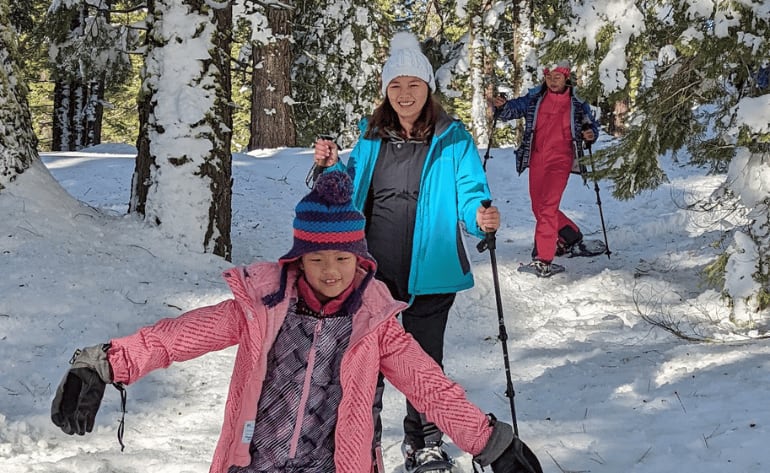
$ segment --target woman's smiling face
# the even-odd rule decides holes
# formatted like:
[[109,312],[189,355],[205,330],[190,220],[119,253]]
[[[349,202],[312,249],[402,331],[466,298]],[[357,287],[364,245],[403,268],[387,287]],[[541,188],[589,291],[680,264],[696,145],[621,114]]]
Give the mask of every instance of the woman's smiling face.
[[399,118],[402,124],[406,123],[413,124],[420,115],[424,106],[427,101],[430,91],[427,83],[423,80],[417,77],[411,76],[400,76],[393,79],[387,86],[387,96],[389,101]]

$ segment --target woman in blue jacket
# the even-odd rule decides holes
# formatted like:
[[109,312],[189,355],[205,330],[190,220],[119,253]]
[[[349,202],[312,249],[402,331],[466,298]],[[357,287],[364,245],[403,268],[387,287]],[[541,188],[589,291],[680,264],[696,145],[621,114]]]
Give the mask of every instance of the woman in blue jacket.
[[[333,169],[346,169],[353,176],[355,189],[353,203],[367,216],[366,235],[369,250],[378,263],[377,278],[385,283],[395,298],[411,304],[402,314],[402,325],[435,361],[442,365],[444,337],[448,314],[458,291],[472,287],[473,279],[463,234],[468,233],[480,238],[499,227],[499,212],[495,206],[484,207],[481,202],[490,198],[489,188],[474,141],[461,122],[451,118],[433,97],[435,82],[432,66],[421,50],[416,38],[409,33],[398,33],[391,42],[391,55],[383,67],[382,78],[383,102],[360,124],[361,136],[351,153],[346,166],[339,161],[337,146],[332,141],[321,139],[316,142],[314,158],[317,166]],[[410,470],[425,462],[449,459],[441,447],[442,435],[437,426],[407,403],[407,415],[404,421],[405,437],[403,446],[406,468]],[[382,384],[379,401],[375,408],[378,426]]]

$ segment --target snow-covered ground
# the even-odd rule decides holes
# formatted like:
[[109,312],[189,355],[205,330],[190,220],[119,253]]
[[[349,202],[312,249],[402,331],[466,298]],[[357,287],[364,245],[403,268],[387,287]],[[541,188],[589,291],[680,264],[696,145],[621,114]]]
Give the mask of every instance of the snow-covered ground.
[[[487,168],[495,202],[503,214],[503,227],[497,235],[497,256],[520,435],[538,456],[545,472],[745,473],[770,471],[770,450],[763,446],[770,437],[770,342],[732,337],[727,308],[699,273],[713,259],[729,221],[717,213],[684,210],[684,206],[709,195],[725,179],[692,167],[666,163],[670,182],[631,201],[615,201],[605,181],[599,184],[612,257],[560,258],[568,270],[548,280],[517,272],[518,263],[529,260],[534,222],[529,207],[526,176],[516,176],[511,149],[495,150]],[[77,153],[46,154],[42,159],[66,192],[52,184],[44,167],[32,168],[0,195],[0,457],[0,472],[157,473],[206,472],[219,431],[234,352],[231,348],[159,371],[128,388],[124,453],[115,440],[120,413],[118,392],[109,387],[93,433],[83,437],[65,435],[49,421],[50,402],[74,349],[121,337],[157,320],[230,297],[219,273],[232,264],[213,256],[194,252],[126,214],[135,149],[124,145],[101,146]],[[312,160],[310,149],[283,149],[234,156],[233,265],[278,258],[290,247],[294,204],[308,191],[303,181]],[[510,419],[489,254],[471,250],[477,286],[460,294],[450,317],[445,363],[447,373],[467,388],[470,399],[506,421]],[[562,206],[590,238],[603,239],[594,189],[573,176]],[[401,423],[404,412],[403,397],[390,387],[385,396],[384,439],[386,471],[400,472]],[[684,334],[717,339],[718,343],[690,343],[645,321],[643,317],[680,329]],[[472,472],[470,457],[448,443],[463,472]]]

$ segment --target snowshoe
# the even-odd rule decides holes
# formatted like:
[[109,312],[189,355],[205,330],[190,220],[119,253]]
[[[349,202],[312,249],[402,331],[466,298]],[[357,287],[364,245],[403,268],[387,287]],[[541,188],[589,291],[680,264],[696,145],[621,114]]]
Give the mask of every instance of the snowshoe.
[[591,240],[582,240],[572,245],[568,252],[566,253],[568,257],[591,257],[606,253],[607,247],[604,242],[600,240],[593,239]]
[[530,263],[527,264],[521,263],[517,271],[521,272],[530,273],[542,278],[546,278],[558,273],[564,272],[566,267],[555,263],[549,263],[538,260],[534,260]]
[[443,450],[440,446],[432,446],[412,451],[408,448],[404,450],[405,458],[404,470],[408,473],[452,473],[455,463]]

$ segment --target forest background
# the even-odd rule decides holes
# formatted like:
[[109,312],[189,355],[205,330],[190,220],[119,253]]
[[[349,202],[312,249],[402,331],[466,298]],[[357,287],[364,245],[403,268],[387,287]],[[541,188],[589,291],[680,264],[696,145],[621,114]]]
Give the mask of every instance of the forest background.
[[[706,270],[706,279],[722,291],[738,322],[750,328],[766,316],[770,305],[770,174],[767,163],[770,137],[770,89],[768,83],[770,48],[770,4],[754,0],[702,0],[468,1],[314,0],[258,1],[148,0],[144,1],[66,0],[0,0],[0,186],[21,176],[42,150],[80,150],[103,142],[136,143],[137,153],[128,211],[190,246],[231,259],[232,151],[309,146],[318,134],[331,132],[345,148],[357,138],[356,123],[380,101],[379,73],[394,31],[413,30],[436,69],[440,97],[446,108],[466,124],[480,146],[518,144],[520,129],[496,123],[486,100],[495,92],[517,96],[539,83],[543,66],[569,58],[580,96],[593,105],[604,131],[616,138],[613,144],[585,157],[595,183],[605,178],[615,198],[631,199],[667,181],[659,158],[683,156],[706,172],[727,173],[726,184],[699,210],[730,209],[740,224],[727,226],[719,245],[724,251]],[[737,268],[736,255],[749,256],[752,271]]]

